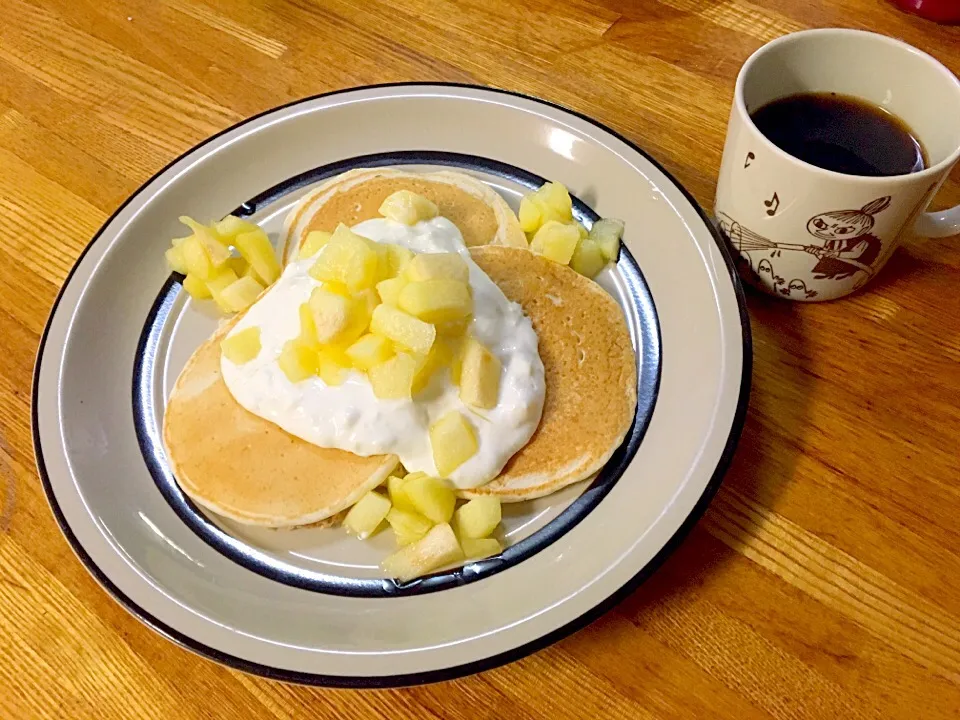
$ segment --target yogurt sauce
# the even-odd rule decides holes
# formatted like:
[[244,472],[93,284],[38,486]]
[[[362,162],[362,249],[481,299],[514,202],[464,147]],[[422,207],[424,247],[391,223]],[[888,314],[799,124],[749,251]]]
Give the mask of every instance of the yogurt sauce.
[[544,368],[538,353],[538,337],[519,305],[510,301],[471,258],[457,227],[443,217],[407,226],[384,218],[365,221],[352,228],[359,234],[376,241],[406,246],[416,252],[459,252],[468,265],[475,311],[470,330],[502,363],[498,404],[491,410],[472,410],[462,403],[447,368],[434,374],[427,387],[412,400],[382,400],[375,397],[365,375],[352,369],[341,386],[329,387],[318,377],[291,384],[276,362],[284,343],[300,334],[298,309],[320,283],[307,274],[314,259],[297,260],[288,265],[277,282],[247,312],[231,331],[231,335],[251,326],[260,326],[262,348],[257,358],[240,366],[221,356],[221,372],[228,389],[241,406],[298,437],[321,447],[341,449],[362,456],[392,453],[398,455],[406,469],[437,476],[428,431],[431,424],[451,410],[460,410],[472,425],[478,439],[478,452],[454,471],[449,479],[458,488],[474,488],[494,478],[513,454],[527,443],[540,422],[545,392]]

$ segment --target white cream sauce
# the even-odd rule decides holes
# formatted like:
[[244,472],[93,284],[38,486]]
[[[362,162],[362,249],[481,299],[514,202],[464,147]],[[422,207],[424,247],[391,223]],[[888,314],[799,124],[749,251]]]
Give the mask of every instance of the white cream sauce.
[[428,434],[429,426],[452,409],[462,412],[472,425],[478,440],[478,452],[453,472],[449,480],[460,489],[480,486],[495,477],[512,455],[527,443],[540,422],[545,392],[544,370],[538,351],[538,337],[519,305],[508,300],[484,272],[473,262],[457,227],[442,217],[410,226],[383,219],[367,220],[352,230],[375,241],[403,245],[418,253],[459,252],[468,265],[475,312],[469,331],[498,357],[502,365],[498,403],[493,409],[475,411],[462,403],[447,369],[435,373],[428,386],[412,400],[382,400],[375,397],[365,374],[351,370],[341,386],[328,386],[317,376],[295,384],[288,380],[276,362],[284,343],[300,334],[298,309],[320,283],[307,274],[314,259],[296,260],[287,266],[279,280],[254,304],[232,330],[231,335],[251,326],[260,326],[262,350],[257,358],[241,366],[221,357],[221,371],[227,387],[241,406],[292,434],[318,446],[346,450],[362,456],[395,453],[408,470],[437,475]]

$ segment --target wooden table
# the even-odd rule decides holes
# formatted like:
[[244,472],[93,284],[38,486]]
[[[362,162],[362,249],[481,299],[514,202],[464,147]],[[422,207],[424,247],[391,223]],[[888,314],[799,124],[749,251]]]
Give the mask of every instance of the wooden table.
[[[841,0],[829,3],[765,0],[666,0],[628,3],[611,0],[376,1],[366,0],[0,0],[0,491],[4,512],[0,535],[0,718],[12,718],[468,718],[948,718],[960,711],[960,242],[917,240],[901,251],[866,293],[838,303],[804,306],[751,295],[756,370],[749,418],[734,465],[710,510],[660,572],[605,618],[549,649],[509,666],[451,683],[406,690],[362,693],[293,687],[249,677],[194,656],[153,634],[114,603],[76,561],[51,516],[35,472],[29,416],[31,372],[38,339],[57,289],[86,242],[121,201],[168,161],[207,136],[249,115],[302,96],[354,85],[416,79],[481,83],[537,95],[584,112],[622,132],[661,160],[706,207],[711,207],[735,73],[751,51],[782,33],[817,26],[854,26],[899,36],[960,70],[960,28],[943,28],[901,13],[882,0]],[[938,206],[960,202],[959,172],[936,202]]]

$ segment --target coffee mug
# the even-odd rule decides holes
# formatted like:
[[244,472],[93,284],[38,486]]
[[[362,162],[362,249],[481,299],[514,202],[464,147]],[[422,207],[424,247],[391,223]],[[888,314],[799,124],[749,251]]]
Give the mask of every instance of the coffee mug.
[[[930,56],[898,40],[865,31],[821,28],[783,36],[760,48],[745,63],[738,75],[716,194],[715,215],[719,226],[738,255],[741,272],[750,283],[779,297],[806,302],[838,299],[862,287],[882,268],[908,230],[935,238],[960,233],[960,206],[936,213],[924,212],[960,156],[960,81],[946,68]],[[907,174],[881,177],[841,174],[806,163],[781,150],[758,130],[750,113],[772,101],[805,92],[830,92],[857,97],[888,111],[908,124],[926,150],[928,161],[924,170]]]

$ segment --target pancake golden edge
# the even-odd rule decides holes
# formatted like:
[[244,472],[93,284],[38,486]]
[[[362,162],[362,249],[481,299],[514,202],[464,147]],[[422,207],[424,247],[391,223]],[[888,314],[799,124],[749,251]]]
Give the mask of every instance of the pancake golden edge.
[[510,459],[497,478],[478,488],[460,491],[462,497],[496,496],[503,502],[517,502],[544,496],[597,474],[622,442],[633,422],[637,403],[636,358],[621,306],[595,282],[566,267],[529,252],[506,247],[485,246],[470,249],[473,259],[511,300],[520,304],[539,337],[539,351],[545,370],[546,395],[541,421],[531,440]]
[[290,262],[311,230],[333,231],[339,222],[352,226],[364,220],[381,217],[379,207],[387,196],[399,190],[409,190],[427,198],[438,206],[441,215],[457,225],[468,246],[491,244],[527,248],[527,241],[516,216],[501,195],[482,182],[467,174],[450,171],[418,173],[387,168],[351,170],[326,181],[303,197],[287,215],[282,236],[282,258],[284,264]]
[[239,314],[226,323],[191,356],[176,382],[164,413],[163,440],[173,473],[184,492],[200,505],[216,513],[245,524],[287,529],[326,521],[358,501],[367,492],[382,484],[399,463],[396,455],[361,457],[341,450],[321,448],[283,431],[280,427],[244,409],[230,393],[220,373],[221,341],[243,314]]

